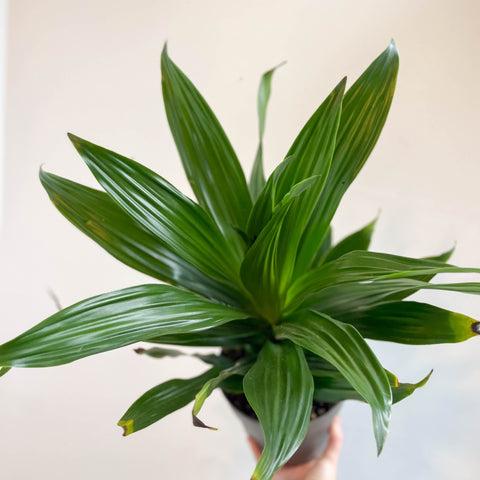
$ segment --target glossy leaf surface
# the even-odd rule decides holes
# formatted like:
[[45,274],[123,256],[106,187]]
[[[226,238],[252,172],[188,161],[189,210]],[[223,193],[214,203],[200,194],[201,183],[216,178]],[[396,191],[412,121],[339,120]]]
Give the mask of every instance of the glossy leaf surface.
[[212,347],[216,346],[227,347],[234,347],[249,344],[255,345],[263,342],[268,334],[269,327],[267,322],[257,319],[234,320],[227,325],[222,325],[200,331],[193,333],[184,333],[172,335],[163,335],[159,337],[151,338],[148,341],[152,343],[189,346]]
[[148,339],[157,335],[198,331],[244,317],[244,312],[210,302],[194,294],[166,285],[142,285],[112,292],[84,300],[53,315],[16,338],[0,346],[0,366],[39,367],[61,365],[91,355],[103,352]]
[[[257,201],[260,205],[268,194],[274,209],[273,215],[246,254],[241,270],[242,281],[254,296],[253,302],[258,312],[272,323],[276,323],[283,305],[284,297],[294,270],[298,246],[301,236],[326,180],[335,143],[335,137],[339,122],[345,81],[342,81],[318,109],[297,138],[289,153],[288,161],[278,175],[273,177],[275,182],[270,190],[266,188]],[[269,219],[266,217],[261,220],[249,219],[256,225],[260,225]],[[260,209],[259,212],[268,213],[269,209]],[[252,216],[258,211],[254,208]],[[305,189],[306,182],[309,187]]]
[[223,282],[213,279],[172,251],[169,246],[131,217],[106,193],[87,187],[50,173],[40,171],[40,179],[54,205],[69,221],[116,258],[136,270],[168,283],[183,286],[197,293],[233,304],[239,301],[232,296],[232,290]]
[[249,188],[252,199],[255,201],[264,187],[266,183],[263,166],[263,137],[265,129],[266,112],[271,91],[271,83],[274,71],[281,65],[278,65],[263,74],[259,88],[257,102],[257,107],[259,122],[259,142],[249,184]]
[[265,446],[252,477],[253,480],[270,480],[275,472],[286,463],[298,448],[305,436],[308,426],[312,407],[313,385],[313,380],[304,356],[302,349],[288,342],[284,342],[277,344],[267,342],[260,353],[257,361],[244,378],[244,389],[246,397],[256,414],[264,432]]
[[238,278],[239,258],[234,256],[218,228],[201,207],[190,200],[164,179],[145,167],[134,161],[70,134],[71,141],[101,185],[114,200],[132,217],[171,248],[175,253],[208,275],[218,279],[223,282],[230,282],[235,292],[235,282]]
[[[438,255],[429,257],[426,257],[426,260],[431,260],[440,262],[445,263],[449,260],[454,251],[455,247]],[[412,291],[400,292],[391,295],[385,298],[385,300],[401,300],[415,293],[416,290]],[[412,277],[423,282],[430,282],[435,276],[433,273],[428,275],[421,275]]]
[[476,335],[471,326],[476,324],[476,320],[467,316],[424,303],[407,301],[395,301],[380,304],[368,309],[357,311],[350,311],[338,318],[354,326],[364,337],[374,339],[414,345],[462,342]]
[[[339,372],[326,371],[325,374],[314,376],[314,383],[315,387],[314,394],[314,399],[320,402],[338,402],[346,400],[354,400],[365,401],[363,397],[357,392]],[[397,381],[395,375],[386,372],[389,379],[392,392],[392,403],[394,404],[399,402],[406,398],[415,392],[415,390],[425,385],[430,377],[432,372],[431,372],[423,379],[416,383],[403,383]]]
[[[197,418],[200,411],[206,399],[208,398],[215,388],[219,387],[225,380],[235,375],[245,375],[255,361],[251,358],[245,357],[238,361],[233,365],[223,370],[215,377],[210,379],[205,383],[197,394],[196,393],[192,414],[194,421],[194,425],[199,425],[203,427],[206,425]],[[206,427],[211,429],[213,427]]]
[[480,269],[458,267],[427,259],[419,259],[366,251],[354,251],[344,255],[335,261],[323,265],[311,270],[299,279],[290,289],[288,301],[294,301],[297,305],[301,299],[322,295],[322,290],[326,288],[333,288],[337,285],[353,283],[374,281],[378,283],[383,280],[409,278],[415,280],[424,276],[428,277],[440,273],[480,273]]
[[191,82],[169,57],[165,46],[162,55],[161,62],[163,95],[167,117],[188,179],[199,202],[212,216],[238,255],[243,251],[242,243],[234,228],[245,229],[251,206],[251,200],[244,174],[232,147],[216,117],[202,96]]
[[392,41],[385,51],[378,57],[358,79],[346,93],[343,101],[341,121],[338,130],[335,149],[327,183],[318,202],[302,241],[295,276],[299,276],[305,272],[309,265],[315,264],[315,257],[319,241],[323,238],[343,195],[362,167],[376,144],[388,114],[394,93],[399,64],[398,53],[395,45]]
[[370,348],[355,328],[319,313],[304,311],[292,316],[290,321],[286,321],[275,327],[275,334],[278,339],[287,339],[323,358],[336,367],[353,387],[370,405],[372,410],[374,429],[378,453],[382,450],[388,431],[392,400],[391,388],[384,370]]
[[[316,176],[320,177],[320,181],[316,183],[316,187],[310,189],[308,193],[296,202],[295,208],[296,212],[292,218],[291,235],[301,236],[327,178],[335,145],[335,140],[340,118],[345,82],[345,78],[337,86],[311,117],[294,142],[283,163],[276,170],[257,200],[252,211],[248,227],[250,236],[253,237],[259,234],[261,230],[268,222],[276,206],[295,185],[310,177]],[[295,237],[289,240],[296,246]]]
[[[327,263],[335,260],[347,253],[357,250],[368,250],[376,222],[376,219],[361,229],[346,237],[332,248],[326,255],[322,263]],[[317,258],[320,259],[322,258],[317,251]]]
[[363,310],[371,306],[372,307],[390,297],[394,294],[402,293],[408,295],[421,289],[432,290],[439,290],[475,294],[480,296],[480,282],[449,283],[435,284],[420,281],[414,278],[401,278],[399,279],[384,280],[367,283],[347,283],[325,288],[310,297],[306,303],[313,305],[315,309],[340,318],[345,314],[355,310]]
[[173,412],[185,406],[193,400],[195,395],[204,383],[219,374],[220,368],[214,367],[201,375],[190,379],[174,379],[161,384],[149,390],[137,400],[132,405],[122,417],[118,423],[124,430],[124,436],[131,434],[149,426]]

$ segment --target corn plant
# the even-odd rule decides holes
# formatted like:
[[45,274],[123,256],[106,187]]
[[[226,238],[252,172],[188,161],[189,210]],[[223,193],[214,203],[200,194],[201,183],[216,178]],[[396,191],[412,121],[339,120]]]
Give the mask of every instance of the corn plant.
[[480,273],[478,268],[460,268],[447,263],[452,251],[433,257],[418,259],[368,251],[375,221],[332,246],[330,222],[346,190],[355,178],[377,142],[392,102],[398,69],[398,54],[393,41],[346,92],[343,78],[305,124],[278,167],[265,180],[262,144],[273,69],[262,76],[258,98],[259,144],[249,183],[226,135],[210,107],[184,73],[169,58],[166,47],[161,56],[162,86],[167,118],[185,170],[197,201],[191,200],[162,177],[133,160],[70,134],[69,138],[103,189],[96,190],[41,170],[40,179],[53,204],[73,224],[121,262],[152,277],[157,281],[91,297],[60,311],[0,347],[1,375],[13,367],[46,367],[64,364],[89,356],[139,342],[161,345],[136,350],[153,357],[178,356],[182,351],[161,346],[165,344],[197,347],[214,346],[242,352],[238,360],[224,354],[195,354],[209,366],[203,374],[190,379],[172,379],[149,390],[132,405],[118,422],[126,435],[137,432],[193,401],[193,424],[207,427],[199,417],[201,406],[215,388],[245,394],[264,431],[265,447],[251,478],[267,480],[295,453],[307,432],[313,400],[333,402],[354,398],[370,404],[378,453],[383,449],[393,405],[427,382],[429,375],[417,383],[400,383],[394,374],[384,369],[364,338],[414,345],[464,341],[480,333],[480,323],[464,315],[407,298],[421,288],[480,294],[480,282],[430,283],[436,273]]

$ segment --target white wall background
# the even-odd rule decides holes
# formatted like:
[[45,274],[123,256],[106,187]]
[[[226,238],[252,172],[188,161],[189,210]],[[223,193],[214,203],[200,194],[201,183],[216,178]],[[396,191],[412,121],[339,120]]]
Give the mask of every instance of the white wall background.
[[7,0],[0,0],[0,231],[1,231],[3,220],[3,169],[5,150],[4,146],[5,144],[5,92],[6,70],[6,57],[7,35],[7,9],[8,5]]
[[[134,158],[157,170],[186,193],[190,192],[168,129],[161,101],[159,57],[163,42],[168,38],[170,54],[199,87],[223,123],[247,171],[251,166],[256,146],[256,90],[261,73],[283,60],[289,61],[275,76],[265,142],[266,161],[269,171],[280,161],[302,124],[345,73],[352,82],[394,36],[400,52],[401,64],[396,96],[383,134],[367,165],[347,195],[335,220],[338,238],[366,223],[382,210],[373,244],[375,250],[417,256],[442,252],[458,242],[453,264],[480,266],[479,130],[480,36],[478,2],[466,0],[367,1],[283,0],[202,0],[102,0],[12,0],[9,11],[4,227],[1,251],[0,342],[6,341],[56,311],[46,292],[52,287],[65,306],[94,294],[149,281],[115,261],[61,217],[42,190],[37,177],[39,166],[90,185],[95,184],[66,137],[67,130]],[[0,380],[0,410],[2,414],[0,457],[2,477],[9,480],[40,479],[161,478],[248,479],[254,465],[242,430],[218,392],[207,402],[204,417],[221,428],[217,433],[192,428],[188,409],[179,411],[154,426],[125,439],[115,423],[134,400],[147,389],[171,377],[189,377],[203,368],[193,360],[166,360],[159,362],[134,356],[130,347],[53,369],[15,370]],[[340,465],[340,479],[472,480],[478,478],[480,427],[478,412],[480,345],[476,339],[457,345],[414,347],[375,344],[375,350],[386,367],[396,372],[402,381],[416,381],[434,367],[435,373],[425,388],[394,408],[390,435],[381,458],[376,459],[369,408],[351,401],[342,411],[346,441]],[[428,294],[437,304],[480,318],[479,299],[450,294]]]

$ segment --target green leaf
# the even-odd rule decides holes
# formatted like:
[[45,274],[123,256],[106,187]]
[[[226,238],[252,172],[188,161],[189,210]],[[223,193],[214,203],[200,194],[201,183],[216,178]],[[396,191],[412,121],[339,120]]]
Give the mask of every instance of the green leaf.
[[161,384],[151,389],[134,402],[122,417],[118,423],[124,430],[124,436],[131,434],[149,426],[173,412],[185,406],[193,400],[195,395],[204,383],[219,374],[220,368],[214,367],[201,375],[190,379],[174,379]]
[[242,311],[208,301],[192,293],[165,285],[142,285],[112,292],[87,299],[58,312],[16,338],[0,346],[0,366],[31,367],[40,367],[60,365],[91,355],[107,351],[163,334],[175,334],[199,331],[247,316]]
[[[308,300],[304,302],[304,306],[308,305],[315,309],[339,318],[348,313],[355,310],[363,310],[384,301],[393,294],[417,291],[421,289],[450,291],[480,295],[480,282],[451,283],[435,284],[420,281],[414,278],[402,278],[398,279],[376,281],[368,283],[349,283],[336,285],[331,287],[325,288],[311,296]],[[472,330],[476,333],[480,333],[476,331],[476,324],[472,324]]]
[[317,203],[306,231],[303,236],[301,244],[295,272],[295,277],[303,274],[314,261],[319,242],[324,236],[343,195],[363,166],[376,143],[386,120],[394,93],[399,63],[398,53],[393,40],[385,51],[374,61],[345,94],[342,109],[342,114],[338,130],[335,149],[327,182]]
[[211,109],[195,87],[185,75],[170,59],[165,45],[162,53],[161,62],[163,95],[168,121],[188,179],[201,206],[207,210],[219,226],[238,258],[243,251],[243,242],[233,228],[238,228],[244,231],[251,207],[251,200],[244,174],[233,149],[224,131]]
[[238,306],[239,301],[233,295],[228,283],[213,279],[172,251],[169,246],[127,214],[105,193],[40,170],[40,179],[51,200],[59,211],[73,224],[121,262],[141,272],[168,283],[183,286],[199,294]]
[[401,401],[411,395],[416,389],[423,387],[427,383],[431,376],[434,370],[431,370],[428,375],[423,378],[423,379],[416,383],[400,383],[396,386],[392,386],[393,403],[397,403]]
[[243,382],[244,376],[240,375],[232,375],[224,380],[220,386],[223,391],[225,392],[237,394],[244,393],[243,386]]
[[198,419],[198,415],[205,401],[210,395],[214,389],[221,385],[225,380],[234,375],[245,375],[253,364],[253,360],[251,358],[245,357],[236,362],[234,365],[223,370],[215,377],[208,380],[196,395],[192,413],[193,421],[194,425],[216,430],[216,428],[206,426],[202,421]]
[[235,256],[215,224],[199,205],[195,204],[164,179],[140,164],[120,155],[69,134],[70,139],[94,175],[107,192],[126,212],[187,262],[193,265],[206,274],[225,283],[229,281],[234,292],[237,288],[234,283],[239,282],[238,274],[240,257]]
[[[440,262],[445,263],[449,260],[454,251],[455,247],[454,247],[449,250],[438,255],[424,258],[427,260],[431,260]],[[405,291],[396,293],[389,296],[384,299],[389,301],[397,300],[401,300],[415,293],[418,290],[414,290],[410,291]],[[413,277],[418,280],[425,282],[430,282],[435,276],[435,274],[430,274],[426,275],[421,275]]]
[[322,241],[318,250],[317,251],[318,261],[318,265],[316,266],[320,266],[323,262],[325,257],[329,251],[332,247],[332,229],[330,226],[327,231],[327,233]]
[[251,239],[251,242],[254,242],[264,227],[265,227],[272,217],[274,211],[276,210],[278,202],[276,200],[276,187],[279,181],[279,179],[290,163],[294,161],[294,157],[291,156],[286,158],[277,166],[268,179],[265,186],[253,206],[247,225],[247,237]]
[[291,202],[278,209],[273,217],[247,252],[241,267],[241,277],[245,286],[251,293],[251,301],[257,313],[272,324],[277,323],[282,307],[282,293],[280,285],[285,281],[288,272],[282,271],[281,259],[286,257],[287,251],[279,252],[280,239],[284,232],[283,225],[292,204]]
[[[295,221],[291,228],[293,233],[297,236],[301,236],[327,178],[334,149],[337,130],[339,124],[346,79],[343,79],[320,106],[305,125],[290,149],[282,165],[278,167],[257,199],[248,222],[248,231],[250,238],[255,237],[268,222],[276,206],[292,189],[295,185],[310,177],[318,176],[322,179],[301,199],[297,202],[296,209]],[[289,242],[297,248],[293,237]]]
[[[356,400],[365,401],[361,395],[357,392],[340,372],[331,364],[324,359],[307,351],[305,356],[314,379],[315,390],[314,395],[314,399],[320,402],[329,402],[333,403],[345,400]],[[397,403],[410,395],[417,389],[425,385],[430,377],[433,371],[417,383],[405,383],[399,382],[397,376],[385,369],[385,371],[392,390],[393,404]]]
[[3,367],[1,368],[0,369],[0,377],[1,377],[7,373],[11,370],[11,367]]
[[[331,371],[327,370],[325,373],[317,376],[313,374],[315,388],[314,393],[314,400],[321,402],[329,402],[333,403],[348,400],[356,400],[365,401],[362,397],[338,371]],[[389,380],[392,392],[393,404],[397,403],[411,395],[417,389],[425,385],[433,372],[432,370],[425,378],[416,383],[404,383],[398,382],[396,376],[387,371],[385,371]]]
[[[321,263],[324,264],[336,260],[345,254],[357,250],[368,250],[377,219],[376,219],[361,229],[346,237],[332,248],[327,254]],[[322,260],[321,256],[317,254],[317,259]]]
[[305,437],[309,423],[312,408],[313,380],[304,356],[302,349],[288,342],[274,344],[270,342],[266,342],[255,364],[244,377],[244,389],[246,397],[256,414],[263,429],[265,440],[265,446],[251,480],[270,480],[275,472],[288,461],[298,448]]
[[373,339],[414,345],[448,343],[462,342],[476,335],[472,328],[477,322],[473,318],[424,303],[405,301],[393,301],[380,304],[365,310],[350,311],[337,318],[354,326],[364,337]]
[[198,346],[211,347],[215,346],[228,347],[234,347],[249,344],[255,345],[263,343],[264,339],[268,337],[269,327],[267,322],[256,319],[234,320],[227,325],[222,325],[193,333],[184,333],[172,335],[163,335],[158,337],[147,339],[151,343],[190,346]]
[[354,327],[337,321],[323,314],[315,312],[303,311],[294,315],[288,320],[273,328],[277,339],[287,339],[323,358],[336,367],[347,380],[372,408],[373,423],[378,453],[382,450],[388,431],[388,426],[391,412],[392,396],[390,385],[383,368],[365,341]]
[[140,355],[145,355],[157,359],[162,359],[167,357],[171,357],[175,358],[181,356],[187,356],[198,359],[209,364],[225,368],[229,367],[232,363],[229,359],[221,355],[209,354],[190,354],[176,349],[172,349],[161,347],[153,347],[148,349],[142,348],[137,348],[133,351]]
[[[345,81],[342,81],[317,110],[300,134],[291,149],[292,156],[288,157],[281,169],[276,171],[260,196],[249,220],[249,226],[259,227],[264,221],[268,222],[246,254],[241,267],[241,277],[246,287],[253,295],[252,302],[257,312],[274,325],[278,319],[294,268],[298,245],[304,228],[325,182],[335,142],[335,136],[339,121]],[[273,216],[269,219],[270,208],[273,208]],[[249,230],[250,237],[254,234],[255,230]],[[257,218],[256,213],[263,216]]]
[[[309,296],[314,299],[313,303],[317,303],[317,297],[323,297],[322,290],[328,288],[332,288],[340,284],[375,281],[377,285],[379,281],[391,279],[417,279],[421,276],[430,276],[439,273],[480,273],[480,269],[459,267],[432,260],[411,258],[375,252],[362,251],[358,250],[346,254],[334,261],[313,269],[297,280],[288,293],[287,303],[292,310],[292,306],[296,306]],[[312,304],[311,300],[307,300],[308,305]]]
[[257,106],[259,121],[259,143],[251,176],[249,186],[250,193],[254,202],[257,199],[260,193],[263,189],[266,183],[263,168],[263,138],[265,126],[266,113],[271,91],[271,82],[274,71],[285,63],[285,61],[263,74],[260,84],[258,93]]

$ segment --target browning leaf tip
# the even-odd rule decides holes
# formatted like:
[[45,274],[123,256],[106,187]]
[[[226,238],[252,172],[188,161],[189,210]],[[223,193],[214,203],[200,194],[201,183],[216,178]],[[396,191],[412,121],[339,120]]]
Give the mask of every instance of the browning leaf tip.
[[209,426],[207,425],[202,421],[195,415],[194,415],[192,411],[192,422],[195,427],[197,427],[209,429],[217,432],[218,428]]

